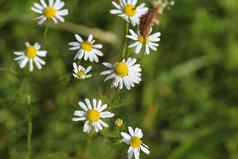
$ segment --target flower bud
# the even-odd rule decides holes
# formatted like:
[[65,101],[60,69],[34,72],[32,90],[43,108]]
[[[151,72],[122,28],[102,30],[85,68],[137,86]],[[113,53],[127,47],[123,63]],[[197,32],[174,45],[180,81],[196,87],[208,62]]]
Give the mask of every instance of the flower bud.
[[123,125],[123,120],[121,118],[117,118],[115,121],[115,123],[114,123],[117,128],[121,128]]

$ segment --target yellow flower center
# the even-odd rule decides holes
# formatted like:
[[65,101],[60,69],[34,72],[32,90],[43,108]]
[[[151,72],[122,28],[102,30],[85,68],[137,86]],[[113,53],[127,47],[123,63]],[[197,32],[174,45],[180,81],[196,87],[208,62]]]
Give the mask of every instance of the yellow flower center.
[[124,77],[122,76],[127,76],[128,74],[128,65],[125,63],[118,63],[117,65],[116,63],[115,69],[115,73],[118,75]]
[[37,54],[37,49],[33,47],[27,47],[26,50],[26,55],[29,59],[33,59]]
[[145,44],[147,41],[146,37],[143,36],[139,36],[138,39],[139,42],[143,44]]
[[90,123],[97,122],[100,118],[100,112],[99,112],[95,110],[89,110],[87,113],[87,119]]
[[81,43],[81,48],[86,51],[89,52],[92,50],[92,44],[88,42],[85,42]]
[[133,5],[129,4],[127,4],[124,8],[124,13],[128,16],[134,16],[136,13],[136,9]]
[[47,7],[44,11],[44,15],[48,18],[50,19],[54,17],[55,15],[56,17],[57,10],[55,8],[51,7]]
[[77,72],[77,76],[81,77],[85,76],[85,72],[82,70],[81,70]]
[[142,142],[141,139],[135,136],[131,138],[130,142],[130,146],[134,148],[139,148]]

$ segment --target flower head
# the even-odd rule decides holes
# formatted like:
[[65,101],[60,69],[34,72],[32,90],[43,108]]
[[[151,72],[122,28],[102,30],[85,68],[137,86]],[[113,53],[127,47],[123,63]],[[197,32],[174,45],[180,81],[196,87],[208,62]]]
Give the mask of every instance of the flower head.
[[145,49],[145,54],[150,54],[150,49],[154,51],[157,51],[157,48],[159,44],[157,42],[161,41],[160,40],[161,33],[159,32],[151,34],[152,30],[152,28],[150,31],[148,35],[143,35],[138,31],[136,34],[133,30],[129,29],[130,35],[127,35],[127,39],[128,38],[134,41],[135,42],[128,46],[131,48],[135,48],[135,52],[136,54],[140,53],[142,49]]
[[135,86],[135,84],[139,84],[141,80],[141,68],[140,64],[136,64],[136,59],[134,58],[127,58],[129,59],[124,59],[120,62],[116,63],[117,64],[103,63],[103,64],[108,70],[101,72],[101,75],[106,75],[105,81],[106,81],[112,78],[113,82],[112,86],[121,89],[122,89],[124,85],[128,90]]
[[73,66],[73,76],[78,79],[86,79],[91,77],[93,75],[89,74],[87,74],[91,71],[92,67],[91,66],[87,67],[87,68],[86,70],[83,66],[79,65],[77,65],[74,61]]
[[47,51],[43,50],[40,50],[41,47],[39,43],[34,43],[36,44],[32,45],[28,42],[26,42],[25,45],[26,45],[26,49],[23,51],[15,51],[14,54],[18,56],[14,60],[19,64],[20,68],[24,68],[28,62],[29,64],[29,70],[32,72],[34,68],[33,63],[35,64],[38,69],[41,69],[43,64],[44,66],[46,62],[39,57],[45,57],[47,55]]
[[122,140],[125,143],[129,145],[130,145],[128,152],[128,158],[131,159],[133,156],[134,154],[135,159],[139,159],[140,154],[140,150],[144,152],[146,154],[150,154],[149,147],[142,142],[143,133],[141,129],[137,128],[134,131],[132,127],[128,127],[128,129],[129,133],[123,132],[121,132]]
[[68,15],[68,10],[66,9],[62,9],[64,6],[65,5],[63,1],[59,0],[51,0],[47,1],[49,2],[48,4],[44,1],[46,0],[40,0],[40,3],[34,3],[32,7],[31,6],[32,11],[36,12],[37,13],[41,15],[35,19],[39,20],[38,21],[39,26],[40,25],[44,23],[47,20],[53,20],[55,24],[59,22],[57,21],[64,22],[64,16]]
[[111,14],[116,14],[123,18],[124,19],[128,22],[131,22],[133,26],[138,25],[141,17],[142,16],[147,13],[148,9],[147,6],[146,8],[144,3],[143,3],[138,6],[136,5],[137,1],[138,0],[120,0],[120,3],[118,4],[114,1],[112,1],[112,4],[117,8],[111,10]]
[[102,104],[102,101],[100,100],[93,99],[91,103],[90,100],[86,98],[85,101],[85,102],[80,101],[79,104],[79,105],[82,109],[83,110],[78,110],[74,112],[74,116],[72,120],[75,121],[85,121],[83,129],[84,132],[89,133],[93,130],[95,130],[95,132],[98,132],[104,128],[102,127],[108,127],[108,124],[103,121],[102,118],[111,118],[115,115],[114,114],[108,111],[103,111],[107,108],[107,104]]
[[93,40],[93,35],[90,34],[88,37],[88,38],[85,42],[82,38],[82,37],[77,34],[75,34],[76,42],[70,42],[69,45],[73,47],[70,48],[70,50],[77,50],[77,52],[74,58],[75,59],[81,59],[83,58],[86,62],[89,58],[89,61],[94,62],[98,62],[99,60],[98,56],[103,56],[103,53],[98,49],[102,49],[100,48],[104,47],[100,44],[94,44],[95,42],[95,40]]

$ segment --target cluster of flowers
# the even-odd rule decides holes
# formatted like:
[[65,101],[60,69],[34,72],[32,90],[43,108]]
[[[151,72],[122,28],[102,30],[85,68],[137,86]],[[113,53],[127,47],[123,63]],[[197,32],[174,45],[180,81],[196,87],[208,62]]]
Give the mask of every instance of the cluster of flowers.
[[[133,42],[127,47],[132,48],[136,54],[142,53],[149,55],[151,50],[156,51],[160,40],[160,32],[152,33],[152,25],[148,25],[144,26],[143,20],[149,15],[150,11],[145,5],[144,3],[137,5],[137,0],[121,0],[117,1],[111,1],[115,9],[110,10],[111,14],[117,15],[121,17],[133,28],[138,28],[138,30],[129,29],[129,34],[124,37],[129,39]],[[113,63],[104,62],[102,63],[107,69],[100,74],[106,76],[105,81],[112,80],[112,87],[121,89],[125,88],[129,90],[141,82],[141,73],[142,69],[140,64],[137,63],[137,59],[132,57],[123,57],[120,61]],[[85,102],[81,101],[79,103],[81,110],[74,111],[73,121],[85,121],[83,128],[84,132],[89,133],[92,131],[98,132],[109,125],[102,120],[104,118],[112,118],[114,114],[106,110],[108,104],[104,104],[101,100],[92,99],[92,102],[86,97]],[[96,44],[93,35],[89,35],[87,39],[83,39],[80,35],[75,34],[76,41],[69,43],[69,50],[77,51],[74,57],[74,60],[83,60],[98,63],[100,57],[104,55],[101,49],[104,47],[100,44]],[[68,15],[68,9],[63,9],[65,5],[63,1],[59,0],[49,0],[47,4],[44,0],[40,0],[40,3],[34,3],[31,9],[40,15],[36,18],[38,20],[38,24],[41,25],[47,21],[52,21],[55,23],[64,22],[64,16]],[[23,51],[17,51],[13,53],[19,57],[14,58],[22,69],[29,63],[29,71],[34,71],[34,64],[38,70],[47,63],[41,58],[47,55],[47,50],[41,50],[40,44],[36,43],[32,45],[28,42],[26,42],[26,49]],[[142,142],[143,133],[141,129],[128,127],[129,134],[121,131],[122,141],[129,145],[128,156],[130,158],[135,157],[135,159],[139,159],[140,150],[147,154],[150,154],[149,147]],[[73,65],[73,76],[77,79],[86,79],[92,77],[91,71],[92,67],[91,66],[85,67],[74,62]]]

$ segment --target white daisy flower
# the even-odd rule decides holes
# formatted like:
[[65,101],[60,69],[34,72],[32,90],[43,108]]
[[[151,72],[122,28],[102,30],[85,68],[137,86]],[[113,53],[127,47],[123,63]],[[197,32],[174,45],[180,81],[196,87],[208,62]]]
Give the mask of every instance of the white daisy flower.
[[13,53],[18,56],[14,60],[19,64],[20,68],[24,68],[28,62],[29,64],[29,70],[32,72],[34,68],[33,63],[35,64],[38,69],[41,69],[43,64],[44,66],[46,62],[39,57],[45,57],[47,55],[47,51],[43,50],[40,50],[41,47],[39,43],[35,43],[34,45],[30,45],[30,44],[31,43],[27,42],[25,43],[26,47],[25,51],[17,51]]
[[90,34],[88,37],[87,41],[85,41],[77,34],[75,34],[76,42],[70,42],[69,45],[73,47],[70,48],[70,50],[78,50],[74,58],[75,59],[81,59],[83,58],[86,62],[89,58],[89,61],[94,62],[98,62],[99,60],[98,56],[103,56],[103,53],[98,49],[101,49],[103,46],[100,44],[94,44],[95,42],[95,40],[93,40],[93,35]]
[[115,115],[114,114],[108,111],[103,111],[107,108],[107,104],[102,104],[102,101],[100,100],[93,99],[91,103],[90,100],[86,98],[85,101],[85,103],[81,101],[80,100],[79,105],[82,109],[83,110],[78,110],[74,112],[74,116],[72,120],[75,121],[85,121],[83,129],[84,132],[89,133],[93,130],[95,130],[95,132],[99,132],[101,130],[105,127],[108,127],[108,124],[103,121],[102,118],[111,118]]
[[128,127],[129,133],[123,132],[121,132],[121,136],[123,137],[122,141],[127,144],[130,145],[128,152],[128,158],[130,159],[134,156],[135,159],[139,159],[140,154],[140,150],[144,152],[144,153],[148,155],[150,153],[149,148],[149,147],[142,142],[143,133],[141,129],[137,128],[134,131],[132,127]]
[[39,26],[40,25],[44,23],[47,20],[52,20],[55,22],[53,23],[58,23],[60,20],[60,22],[64,22],[64,16],[68,15],[68,9],[61,9],[64,7],[65,3],[63,1],[59,0],[49,0],[47,5],[46,1],[45,3],[45,0],[40,0],[40,3],[34,3],[32,7],[31,6],[31,10],[41,15],[35,19],[39,20],[38,21]]
[[129,48],[133,48],[135,49],[135,53],[138,54],[140,53],[143,48],[145,50],[145,54],[150,54],[150,49],[154,51],[157,51],[157,47],[160,45],[156,42],[159,42],[160,40],[161,33],[159,32],[158,32],[151,34],[152,30],[152,28],[150,31],[148,35],[148,36],[141,35],[139,32],[139,30],[136,34],[133,30],[129,29],[130,35],[127,35],[127,38],[132,39],[130,40],[136,41],[130,45],[129,44]]
[[117,64],[103,63],[103,64],[108,70],[101,72],[101,75],[105,75],[107,76],[104,81],[111,79],[113,80],[112,85],[113,87],[121,89],[122,89],[124,85],[128,90],[135,86],[135,84],[139,84],[141,80],[141,72],[142,70],[140,64],[136,64],[136,59],[134,58],[130,58],[126,59],[128,60],[124,59],[120,62],[116,63]]
[[143,3],[138,6],[135,4],[137,4],[137,0],[120,0],[120,3],[118,4],[114,1],[112,1],[113,6],[114,5],[116,9],[113,9],[109,12],[112,14],[114,14],[118,15],[127,21],[127,22],[131,22],[133,26],[138,25],[141,17],[142,16],[147,13],[148,9],[149,8],[145,7],[145,3]]
[[91,77],[93,75],[91,74],[87,74],[91,71],[92,67],[91,66],[87,67],[87,68],[86,70],[83,66],[79,65],[77,65],[74,61],[73,66],[73,76],[78,79],[86,79]]

